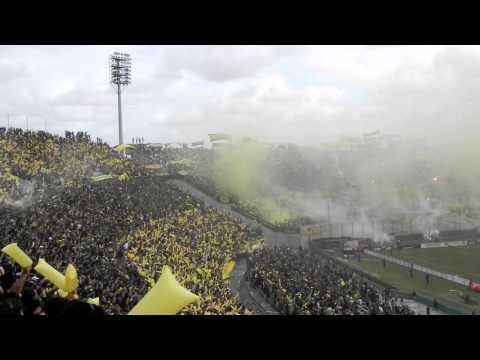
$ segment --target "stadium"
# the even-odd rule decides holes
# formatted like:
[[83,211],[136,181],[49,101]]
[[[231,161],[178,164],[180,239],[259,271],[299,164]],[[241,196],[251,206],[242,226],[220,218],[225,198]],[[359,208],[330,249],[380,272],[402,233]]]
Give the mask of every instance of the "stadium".
[[125,142],[123,123],[122,95],[131,81],[130,55],[116,52],[110,57],[110,79],[118,98],[118,140],[108,142],[85,131],[68,130],[63,133],[10,126],[10,119],[0,130],[0,315],[92,316],[121,315],[471,315],[480,313],[479,212],[476,178],[468,166],[445,167],[446,157],[439,156],[438,147],[426,145],[426,140],[374,131],[333,140],[316,147],[299,143],[273,141],[221,131],[197,134],[206,140],[162,142],[144,140],[149,132]]

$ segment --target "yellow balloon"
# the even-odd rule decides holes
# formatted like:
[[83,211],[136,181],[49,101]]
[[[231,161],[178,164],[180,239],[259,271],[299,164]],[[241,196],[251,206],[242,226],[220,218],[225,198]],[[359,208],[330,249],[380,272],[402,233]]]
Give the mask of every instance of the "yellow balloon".
[[45,261],[42,257],[38,263],[34,270],[43,276],[47,279],[53,284],[60,289],[66,292],[68,292],[66,288],[66,280],[64,275],[59,272]]
[[144,297],[130,312],[129,315],[175,315],[184,307],[189,304],[199,300],[199,297],[180,285],[172,273],[170,267],[164,265],[160,278],[157,283]]
[[32,259],[19,248],[15,242],[4,247],[1,251],[6,254],[10,257],[18,264],[23,268],[27,268],[32,266],[33,262]]
[[78,288],[79,284],[79,282],[77,272],[75,268],[71,263],[67,267],[65,274],[66,288],[69,293],[74,291]]

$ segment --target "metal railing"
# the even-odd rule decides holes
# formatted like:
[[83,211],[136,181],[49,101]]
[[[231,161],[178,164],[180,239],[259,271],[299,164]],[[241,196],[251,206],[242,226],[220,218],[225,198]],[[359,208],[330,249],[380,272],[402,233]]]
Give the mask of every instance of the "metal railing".
[[383,259],[389,262],[397,264],[404,267],[422,272],[440,278],[462,285],[468,287],[470,283],[470,280],[461,277],[456,275],[441,272],[410,262],[402,260],[372,251],[368,250],[364,250],[365,254],[378,258]]

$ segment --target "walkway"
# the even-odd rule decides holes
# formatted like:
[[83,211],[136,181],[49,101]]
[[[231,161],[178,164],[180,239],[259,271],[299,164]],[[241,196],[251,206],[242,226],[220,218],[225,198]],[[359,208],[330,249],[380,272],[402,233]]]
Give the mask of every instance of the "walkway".
[[254,310],[256,315],[274,315],[278,314],[265,300],[259,293],[259,292],[253,289],[246,280],[244,275],[246,271],[247,265],[245,258],[237,259],[235,267],[231,275],[230,280],[231,288],[234,295],[238,297],[242,305],[250,309]]

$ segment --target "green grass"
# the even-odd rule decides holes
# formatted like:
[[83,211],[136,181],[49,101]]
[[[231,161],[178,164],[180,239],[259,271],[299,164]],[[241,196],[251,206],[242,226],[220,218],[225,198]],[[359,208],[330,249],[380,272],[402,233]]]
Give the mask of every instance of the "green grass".
[[368,256],[364,256],[360,262],[353,260],[349,261],[354,265],[366,271],[377,278],[401,290],[409,292],[416,291],[420,293],[419,290],[439,299],[442,298],[458,303],[472,310],[480,310],[480,305],[465,305],[456,293],[451,292],[448,290],[456,290],[461,291],[464,295],[468,294],[473,299],[480,302],[480,294],[476,293],[465,287],[446,280],[430,276],[430,285],[426,285],[425,274],[420,272],[414,271],[414,278],[410,277],[409,269],[396,264],[388,263],[384,269],[382,260]]
[[389,255],[404,260],[413,262],[419,265],[422,265],[438,271],[457,275],[466,278],[480,281],[480,247],[451,247],[449,248],[410,249],[394,250],[393,255]]

